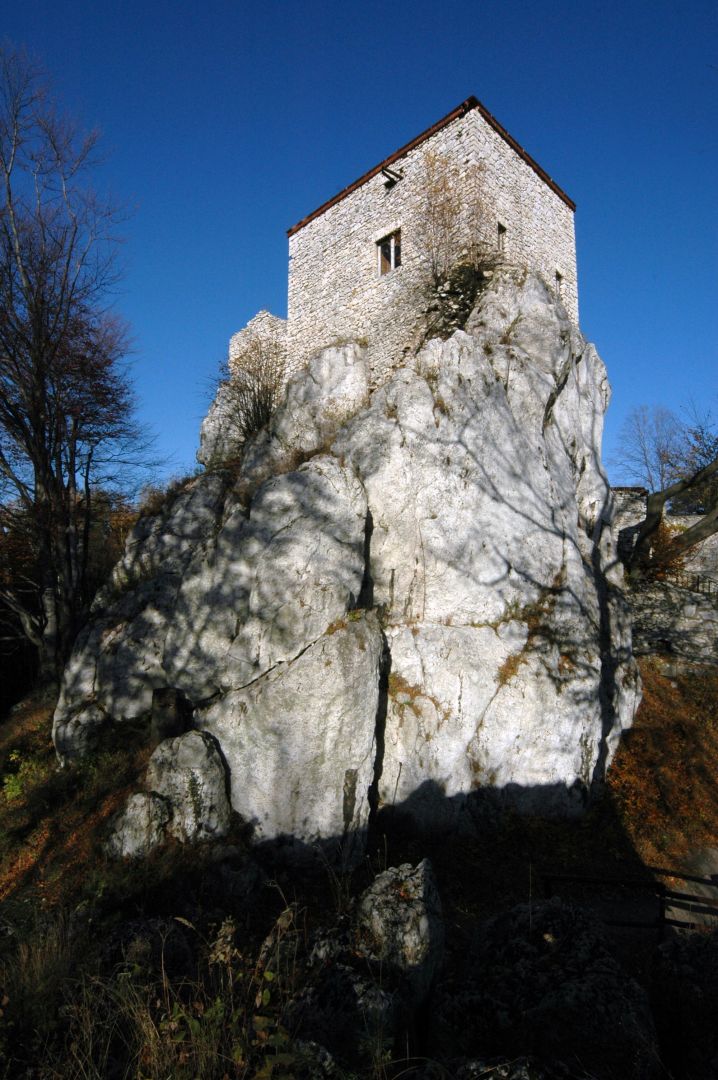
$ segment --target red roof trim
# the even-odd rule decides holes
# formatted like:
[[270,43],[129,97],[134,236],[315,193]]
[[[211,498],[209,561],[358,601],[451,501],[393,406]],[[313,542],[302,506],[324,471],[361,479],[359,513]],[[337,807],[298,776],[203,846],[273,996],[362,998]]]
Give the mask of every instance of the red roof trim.
[[558,196],[574,212],[577,206],[568,196],[474,96],[471,96],[446,116],[364,174],[287,231],[289,237],[363,185],[387,167],[403,157],[433,135],[455,120],[465,115],[473,109],[477,109],[483,118]]

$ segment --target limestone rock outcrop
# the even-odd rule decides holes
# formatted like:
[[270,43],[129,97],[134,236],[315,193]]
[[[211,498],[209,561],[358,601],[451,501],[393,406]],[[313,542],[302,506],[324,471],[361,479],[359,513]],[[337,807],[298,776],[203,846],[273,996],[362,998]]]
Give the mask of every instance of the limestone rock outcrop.
[[407,981],[414,1004],[421,1004],[425,999],[443,958],[444,928],[441,903],[432,867],[425,858],[415,868],[408,864],[389,869],[376,877],[373,883],[362,895],[358,904],[356,916],[357,931],[363,942],[388,970]]
[[146,783],[151,792],[165,798],[172,809],[172,815],[167,827],[170,834],[180,841],[188,841],[225,835],[229,826],[230,806],[226,788],[226,776],[224,764],[217,744],[211,736],[197,731],[192,731],[181,736],[161,742],[150,758],[146,776]]
[[375,760],[375,728],[383,647],[380,625],[374,613],[353,612],[345,619],[338,621],[292,661],[279,664],[266,674],[196,710],[196,723],[217,738],[230,765],[233,807],[254,823],[257,837],[269,839],[279,834],[307,844],[333,837],[343,843],[345,856],[352,861],[368,820],[367,794],[373,780]]
[[137,858],[145,855],[165,840],[165,830],[171,818],[171,810],[165,799],[152,792],[138,792],[129,797],[124,808],[116,817],[111,825],[111,831],[106,844],[106,849],[109,854],[118,858]]
[[280,944],[272,934],[262,950],[272,957],[272,970],[298,990],[288,1004],[285,1022],[304,1044],[309,1041],[349,1067],[351,1074],[365,1075],[380,1051],[393,1059],[397,1045],[405,1051],[408,1018],[427,1005],[433,981],[443,961],[445,931],[441,903],[431,863],[425,859],[415,867],[407,863],[380,873],[333,928],[317,928],[307,942],[306,931],[302,942],[284,936],[287,945],[285,961]]
[[432,340],[370,396],[363,350],[355,344],[326,350],[292,380],[269,429],[227,454],[233,467],[219,468],[217,427],[205,426],[203,455],[214,467],[187,484],[155,517],[141,519],[108,588],[100,594],[68,666],[53,727],[59,757],[70,760],[91,748],[105,726],[148,715],[154,691],[174,687],[190,703],[192,728],[215,737],[229,774],[232,807],[254,824],[258,838],[290,837],[303,844],[333,840],[354,853],[374,808],[399,807],[432,824],[470,819],[475,794],[490,791],[539,810],[579,808],[611,759],[622,729],[631,724],[639,692],[611,525],[611,495],[600,462],[601,429],[609,392],[604,365],[569,320],[560,302],[537,277],[496,274],[466,324],[447,341]]
[[119,857],[140,857],[171,836],[182,842],[222,837],[229,828],[231,808],[227,790],[227,777],[223,759],[216,742],[211,735],[194,730],[176,738],[163,740],[157,747],[150,758],[145,778],[147,791],[131,795],[124,809],[114,820],[106,846],[109,854]]

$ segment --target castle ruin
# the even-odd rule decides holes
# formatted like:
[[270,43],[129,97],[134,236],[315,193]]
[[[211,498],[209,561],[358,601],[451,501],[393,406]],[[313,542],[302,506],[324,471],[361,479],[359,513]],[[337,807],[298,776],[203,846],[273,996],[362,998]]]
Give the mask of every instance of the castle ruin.
[[365,342],[373,384],[379,384],[420,342],[426,315],[427,281],[441,271],[441,261],[457,264],[479,249],[508,264],[537,271],[560,296],[573,322],[579,321],[574,224],[575,204],[476,98],[472,97],[289,229],[289,276],[287,321],[262,311],[230,341],[230,363],[236,366],[249,337],[266,334],[286,344],[290,372],[303,367],[313,354],[329,345],[350,340]]

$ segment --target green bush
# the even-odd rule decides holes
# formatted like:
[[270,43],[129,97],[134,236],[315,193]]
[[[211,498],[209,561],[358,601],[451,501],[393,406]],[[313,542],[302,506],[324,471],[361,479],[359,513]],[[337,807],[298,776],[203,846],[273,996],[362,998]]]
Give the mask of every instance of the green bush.
[[12,750],[8,756],[8,762],[12,770],[2,777],[3,795],[8,802],[17,801],[27,796],[28,792],[38,784],[46,780],[51,772],[51,766],[44,754],[42,758],[35,755],[24,757],[19,750]]

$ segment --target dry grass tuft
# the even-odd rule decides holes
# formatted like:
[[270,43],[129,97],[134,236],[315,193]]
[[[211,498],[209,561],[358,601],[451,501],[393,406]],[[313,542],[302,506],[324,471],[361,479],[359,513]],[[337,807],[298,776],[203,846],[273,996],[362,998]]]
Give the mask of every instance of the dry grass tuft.
[[505,686],[516,675],[521,665],[527,658],[525,652],[521,652],[508,655],[498,669],[497,680],[499,686]]

